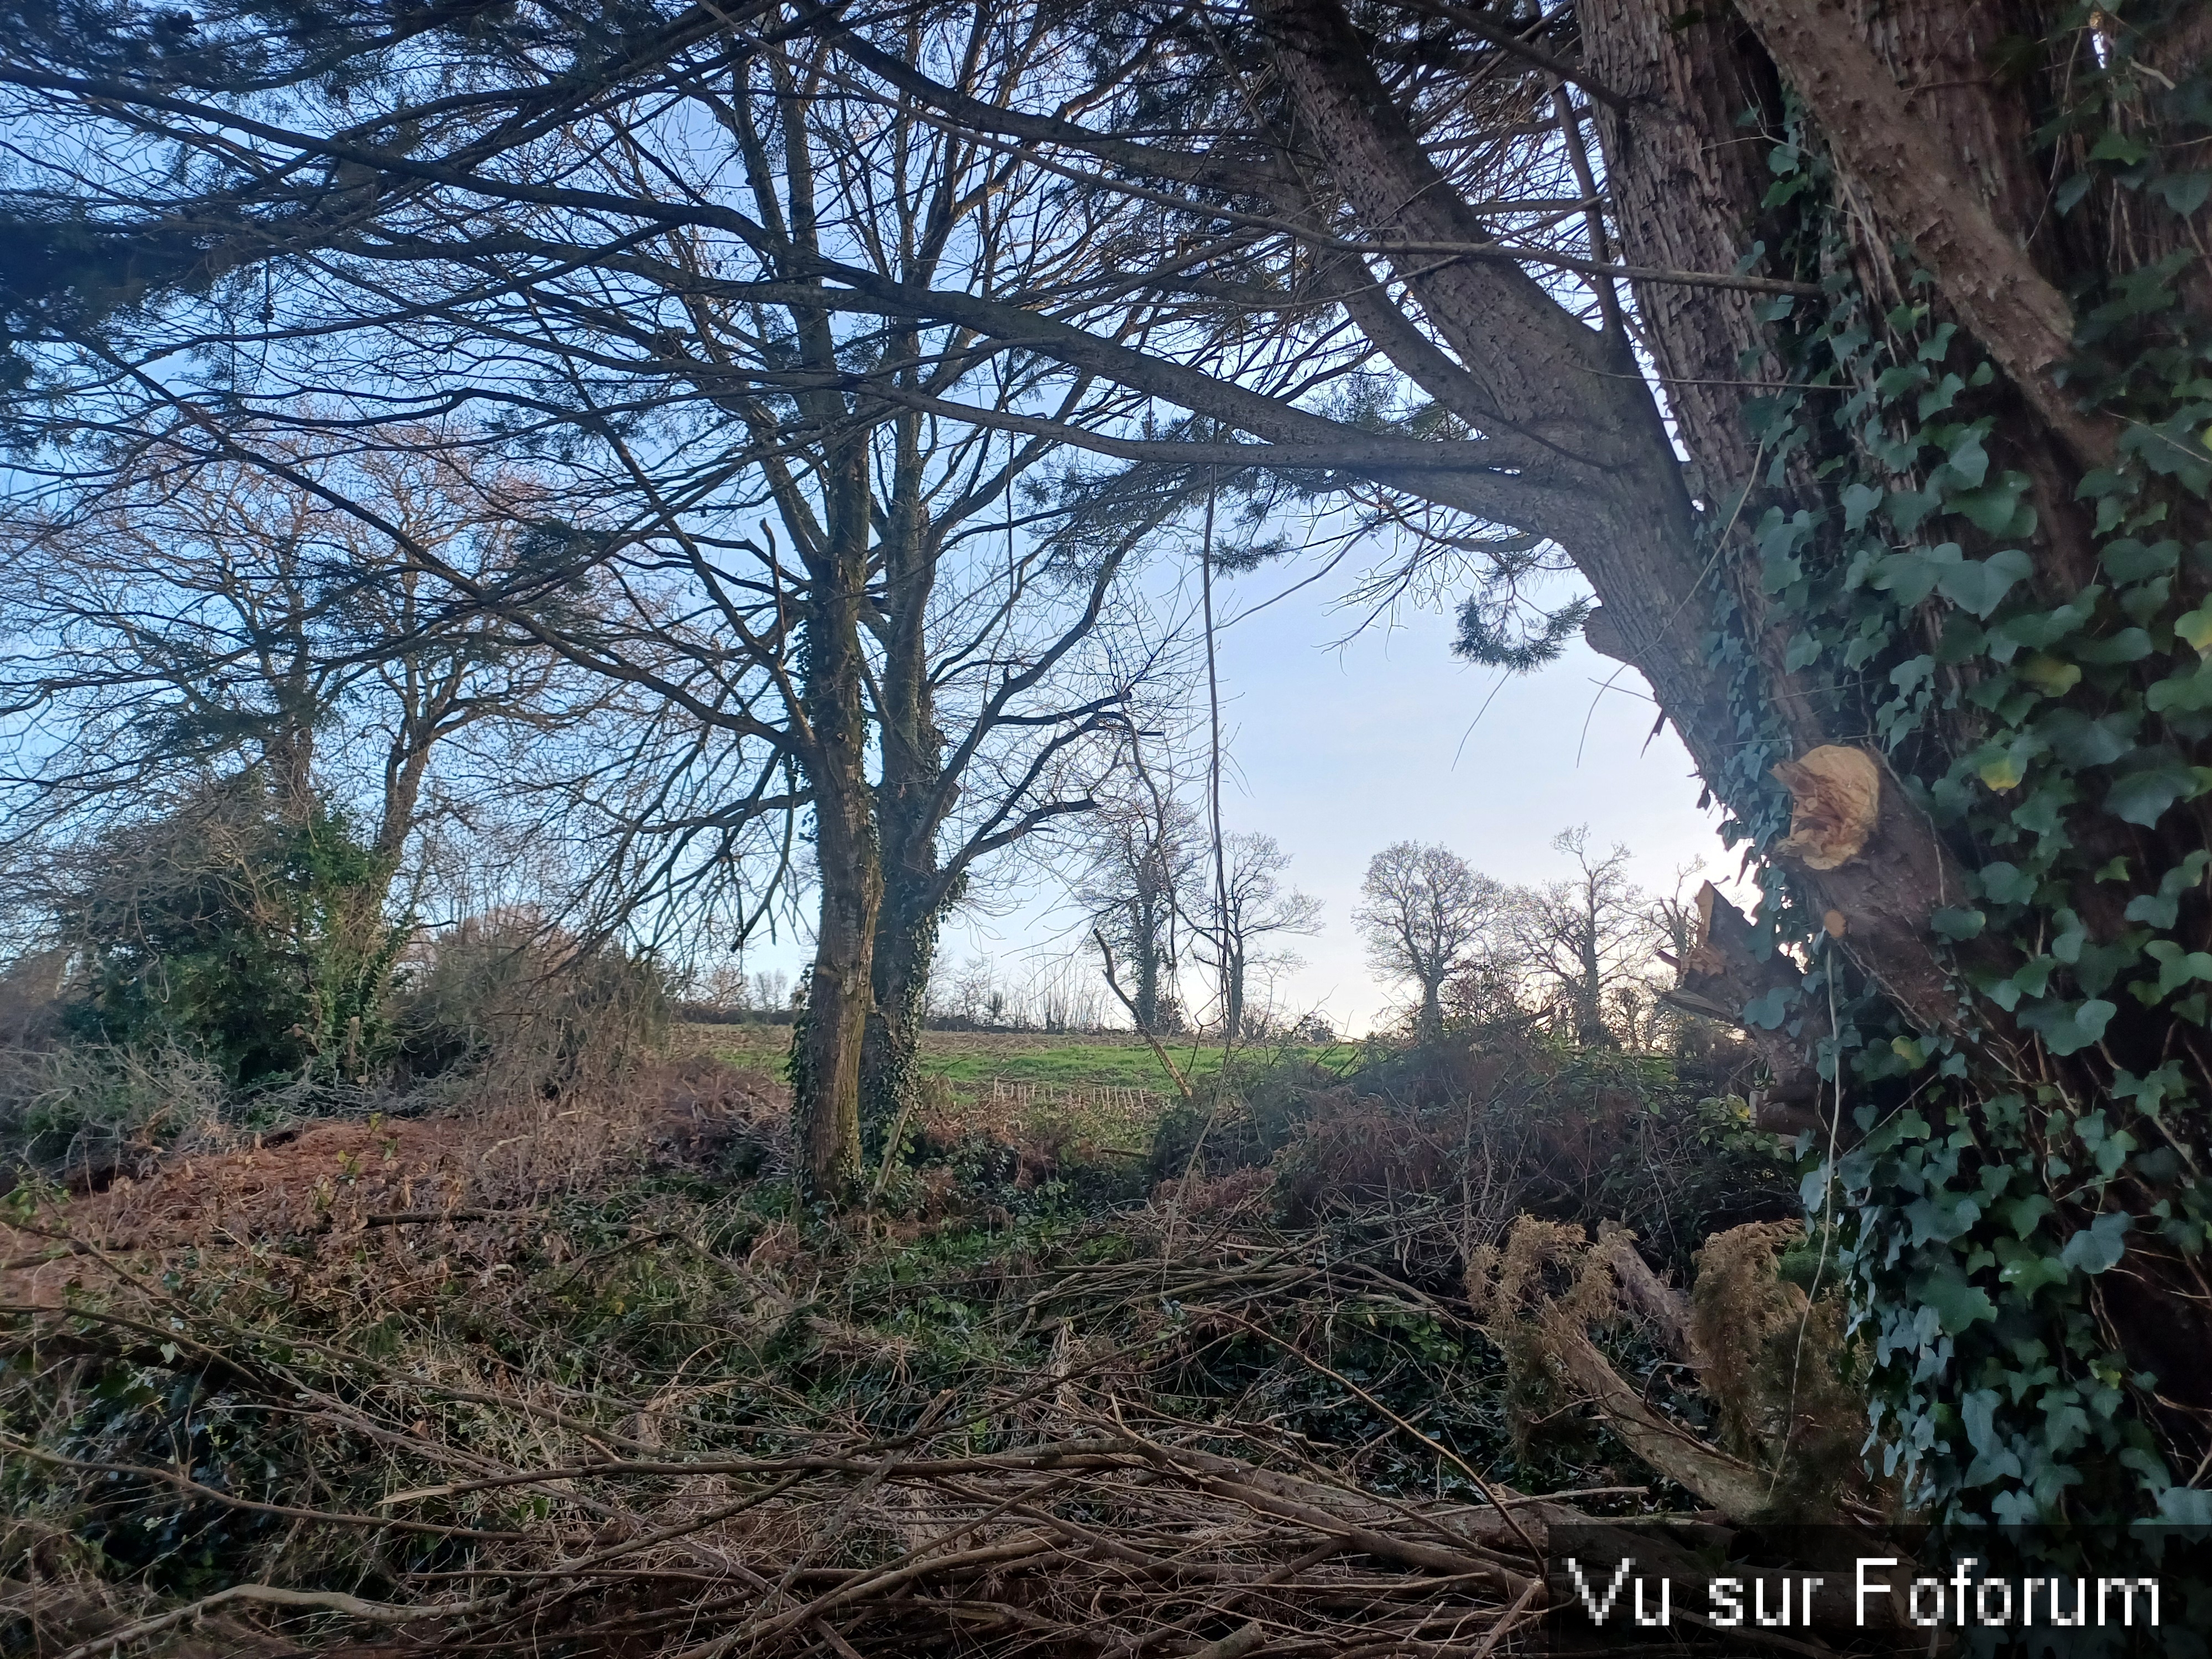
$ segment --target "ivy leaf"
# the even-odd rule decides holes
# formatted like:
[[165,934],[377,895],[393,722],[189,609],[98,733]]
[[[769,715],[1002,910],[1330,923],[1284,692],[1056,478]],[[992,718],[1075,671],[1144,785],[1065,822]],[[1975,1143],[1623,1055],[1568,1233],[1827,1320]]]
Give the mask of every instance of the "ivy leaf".
[[[1936,414],[1951,408],[1966,383],[1957,374],[1946,374],[1939,382],[1923,392],[1917,401],[1917,411],[1918,419],[1924,422]],[[1934,358],[1929,359],[1927,347],[1923,346],[1918,355],[1924,359],[1941,362],[1942,352],[1936,353]]]
[[2152,767],[2124,775],[2114,782],[2106,799],[2106,810],[2124,820],[2146,827],[2153,826],[2177,801],[2196,794],[2200,783],[2194,769],[2179,763]]
[[[2013,615],[1992,629],[1990,637],[1996,647],[2011,646],[2044,648],[2076,631],[2092,618],[2097,601],[2106,591],[2101,585],[2093,584],[2081,591],[2073,600],[2048,612]],[[1993,649],[1992,654],[2003,658],[2002,649]]]
[[2100,1042],[2117,1007],[2112,1001],[2094,998],[2075,1005],[2057,998],[2023,1006],[2018,1015],[2020,1024],[2039,1034],[2053,1055],[2066,1056]]
[[2006,792],[2018,786],[2023,780],[2025,774],[2021,763],[2016,756],[2008,751],[1983,763],[1977,770],[1984,783],[1996,792]]
[[2084,171],[2071,174],[2059,183],[2053,192],[2053,204],[2060,217],[2069,214],[2077,205],[2096,182],[2096,174],[2093,172]]
[[2014,586],[2033,573],[2033,562],[2026,553],[2018,550],[2003,550],[1984,560],[1965,560],[1941,569],[1936,585],[1943,596],[1980,617],[1988,617]]
[[2050,953],[2058,962],[2070,965],[2079,961],[2082,949],[2088,941],[2088,935],[2076,912],[2070,908],[2060,908],[2053,914],[2052,921],[2058,929],[2051,944]]
[[2178,617],[2173,623],[2175,634],[2203,655],[2212,654],[2212,604],[2208,604]]
[[2150,942],[2145,948],[2147,954],[2160,963],[2159,976],[2148,996],[2144,994],[2145,981],[2131,987],[2147,1005],[2163,1000],[2179,988],[2196,980],[2212,980],[2212,955],[2201,951],[2185,951],[2181,945],[2171,940],[2161,939]]
[[1983,484],[1987,476],[1989,459],[1982,443],[1982,432],[1977,427],[1970,426],[1961,431],[1953,444],[1947,458],[1946,468],[1950,477],[1966,489],[1977,489]]
[[2116,583],[2128,584],[2171,572],[2177,568],[2181,544],[2171,538],[2148,545],[2132,537],[2118,538],[2106,544],[2100,556],[2101,565]]
[[1931,1275],[1917,1290],[1917,1300],[1936,1312],[1942,1329],[1947,1334],[1956,1336],[1978,1322],[1996,1319],[1995,1305],[1985,1291],[1968,1283],[1954,1266],[1948,1272]]
[[1964,515],[1986,535],[2032,535],[2035,521],[2033,508],[2023,507],[2022,498],[2029,483],[2026,475],[2008,471],[2000,482],[1953,495],[1945,501],[1945,510]]
[[2101,996],[2121,973],[2138,965],[2142,934],[2134,933],[2110,944],[2085,943],[2075,965],[2075,977],[2077,987],[2090,996]]
[[1923,603],[1935,590],[1942,571],[1932,556],[1917,553],[1902,553],[1887,556],[1875,568],[1874,586],[1895,597],[1899,605],[1908,610]]
[[1900,664],[1892,670],[1888,678],[1904,693],[1910,694],[1918,684],[1932,676],[1936,666],[1932,655],[1922,654]]
[[2152,189],[2158,193],[2174,213],[2184,217],[2195,214],[2212,194],[2212,173],[2165,173],[2153,181]]
[[1997,903],[2025,903],[2033,898],[2037,884],[2034,877],[2008,861],[1996,861],[1984,866],[1978,873],[1978,881],[1983,896]]
[[1790,987],[1778,986],[1761,997],[1747,1004],[1741,1013],[1745,1021],[1764,1030],[1774,1030],[1779,1027],[1787,1015],[1790,997]]
[[2145,697],[2146,705],[2154,712],[2180,711],[2196,712],[2212,708],[2212,658],[2152,684]]
[[1956,943],[1978,938],[1987,922],[1985,914],[1980,910],[1959,907],[1948,907],[1935,911],[1929,919],[1929,925],[1940,935]]
[[2114,161],[2130,166],[2145,160],[2150,154],[2148,144],[2140,137],[2108,128],[2103,131],[2089,155],[2090,160]]
[[1994,1251],[2002,1266],[1999,1274],[2000,1281],[2013,1288],[2020,1297],[2030,1297],[2043,1285],[2063,1283],[2069,1275],[2068,1268],[2058,1257],[2049,1255],[2033,1247],[2008,1239],[1996,1240]]
[[2124,919],[2162,928],[2172,927],[2178,919],[2179,900],[2173,896],[2160,894],[2140,894],[2130,901],[2124,912]]
[[2083,662],[2101,665],[2132,663],[2151,655],[2154,647],[2148,634],[2140,628],[2128,628],[2107,638],[2083,641],[2072,647],[2075,656]]
[[2132,1218],[2124,1212],[2114,1212],[2099,1215],[2090,1226],[2075,1233],[2066,1243],[2060,1258],[2069,1267],[2093,1275],[2100,1274],[2117,1264],[2125,1252],[2124,1238],[2132,1225]]
[[2017,676],[2039,690],[2052,696],[2064,696],[2081,680],[2081,671],[2077,665],[2041,653],[2035,653],[2015,670]]
[[1887,494],[1882,509],[1899,535],[1910,537],[1940,504],[1940,494],[1932,489],[1920,492],[1892,491]]
[[1844,527],[1847,533],[1855,533],[1863,529],[1869,514],[1883,500],[1884,491],[1863,483],[1855,483],[1845,487],[1840,493],[1839,499],[1844,513]]
[[2137,718],[2125,713],[2112,714],[2094,720],[2075,708],[2054,709],[2038,721],[2035,729],[2063,763],[2075,769],[2114,763],[2131,750]]
[[2212,1491],[2190,1486],[2174,1486],[2160,1494],[2158,1501],[2160,1521],[2195,1528],[2212,1527]]
[[1980,1207],[1972,1198],[1961,1196],[1947,1200],[1946,1195],[1939,1194],[1917,1200],[1905,1208],[1904,1216],[1914,1227],[1911,1243],[1916,1246],[1932,1242],[1948,1243],[1968,1231],[1980,1218]]

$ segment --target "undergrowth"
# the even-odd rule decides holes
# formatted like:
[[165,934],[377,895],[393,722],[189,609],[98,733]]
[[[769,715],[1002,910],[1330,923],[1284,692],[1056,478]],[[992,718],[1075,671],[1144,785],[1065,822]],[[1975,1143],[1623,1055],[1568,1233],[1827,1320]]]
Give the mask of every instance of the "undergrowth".
[[[80,1196],[27,1182],[10,1199],[17,1249],[0,1338],[0,1492],[15,1519],[0,1546],[10,1648],[80,1655],[221,1638],[223,1652],[276,1639],[333,1651],[364,1622],[416,1650],[607,1654],[1048,1651],[1227,1637],[1261,1615],[1338,1632],[1325,1651],[1429,1641],[1437,1618],[1479,1631],[1514,1620],[1546,1517],[1695,1507],[1570,1394],[1532,1421],[1510,1346],[1468,1297],[1467,1262],[1528,1206],[1657,1218],[1662,1271],[1723,1219],[1689,1171],[1703,1159],[1739,1188],[1738,1109],[1656,1060],[1474,1044],[1408,1060],[1377,1051],[1347,1077],[1294,1055],[1229,1074],[1235,1087],[1165,1121],[1146,1158],[1066,1136],[1044,1143],[921,1136],[862,1215],[826,1218],[797,1201],[783,1129],[743,1076],[699,1057],[625,1083],[636,1130],[559,1158],[514,1146],[611,1103],[579,1094],[502,1107],[418,1187],[400,1133],[336,1154],[337,1190],[272,1222],[117,1237],[136,1194]],[[1622,1375],[1649,1382],[1669,1357],[1643,1322],[1609,1318],[1595,1335]],[[1656,1396],[1691,1431],[1753,1409],[1672,1385]],[[171,1166],[145,1184],[213,1179]],[[1640,1146],[1641,1186],[1620,1163]]]

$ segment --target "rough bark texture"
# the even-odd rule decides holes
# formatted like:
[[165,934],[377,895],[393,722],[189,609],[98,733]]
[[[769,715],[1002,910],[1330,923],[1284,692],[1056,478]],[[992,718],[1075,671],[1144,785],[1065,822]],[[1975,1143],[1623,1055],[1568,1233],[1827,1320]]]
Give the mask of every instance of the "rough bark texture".
[[795,1108],[802,1125],[807,1182],[816,1195],[836,1202],[851,1194],[860,1174],[860,1065],[866,1018],[872,1004],[872,957],[884,890],[872,787],[865,771],[869,734],[863,701],[864,665],[860,641],[867,574],[869,475],[865,440],[851,435],[830,448],[825,536],[808,556],[804,696],[808,775],[813,789],[820,896],[815,954],[799,1042]]
[[1746,1020],[1745,1010],[1778,992],[1793,995],[1802,979],[1802,971],[1709,882],[1703,884],[1694,900],[1698,936],[1679,963],[1680,984],[1667,998],[1675,1007],[1741,1028],[1768,1068],[1771,1080],[1753,1102],[1756,1119],[1761,1127],[1790,1132],[1817,1123],[1818,1075],[1806,1060],[1802,1044],[1779,1029],[1781,1021]]
[[[1708,647],[1711,581],[1730,581],[1776,707],[1802,753],[1837,738],[1814,692],[1784,665],[1787,631],[1769,623],[1765,597],[1734,560],[1719,569],[1701,546],[1684,472],[1623,338],[1590,329],[1571,318],[1508,260],[1407,261],[1408,287],[1479,387],[1454,404],[1540,480],[1557,480],[1540,514],[1525,522],[1567,550],[1601,602],[1585,634],[1595,648],[1637,666],[1707,780],[1721,779],[1741,735]],[[1601,0],[1589,30],[1593,66],[1616,72],[1642,62],[1647,90],[1613,132],[1627,150],[1609,163],[1616,185],[1638,209],[1624,218],[1623,252],[1631,264],[1732,270],[1754,212],[1764,144],[1738,129],[1729,105],[1739,94],[1768,99],[1774,75],[1741,27],[1698,22],[1677,33],[1667,6]],[[1480,242],[1487,229],[1437,170],[1374,74],[1342,12],[1328,0],[1287,0],[1270,9],[1285,77],[1338,184],[1370,231],[1425,241]],[[1955,1015],[1926,927],[1940,884],[1910,889],[1856,864],[1815,879],[1823,903],[1854,917],[1853,957],[1875,974],[1874,950],[1887,944],[1904,952],[1877,972],[1928,1029],[1945,1029]],[[1748,379],[1739,362],[1761,338],[1757,317],[1736,294],[1671,288],[1643,296],[1668,320],[1648,329],[1662,359],[1698,383]],[[1706,386],[1688,447],[1748,475],[1739,384]],[[1901,813],[1887,827],[1904,841],[1887,850],[1885,870],[1939,871],[1945,854],[1924,825]],[[1747,475],[1705,484],[1731,493],[1751,483]],[[1694,99],[1688,108],[1663,102],[1674,94]],[[1428,365],[1428,380],[1449,387],[1449,380]],[[1607,19],[1627,37],[1608,40]]]
[[[2076,488],[2083,469],[2111,455],[2113,430],[2081,410],[2060,375],[2075,324],[2064,290],[2189,245],[2185,227],[2120,193],[2110,214],[2093,202],[2066,221],[2051,208],[2049,161],[2036,151],[2038,75],[2063,71],[2021,59],[2016,48],[2051,33],[2052,9],[2005,0],[1882,6],[1847,0],[1744,0],[1679,23],[1665,0],[1585,0],[1579,11],[1591,68],[1632,98],[1626,110],[1600,112],[1626,260],[1726,270],[1759,237],[1764,137],[1738,125],[1743,109],[1779,114],[1773,91],[1786,79],[1836,161],[1838,196],[1853,220],[1855,273],[1881,307],[1905,297],[1894,244],[1935,276],[1936,314],[1954,319],[2006,374],[1990,398],[1999,465],[2027,473],[2039,520],[2033,586],[2051,605],[2103,578]],[[1969,1000],[1928,945],[1932,910],[1968,902],[1965,868],[1991,855],[1986,848],[1954,848],[1930,830],[1893,771],[1886,773],[1879,819],[1862,853],[1827,870],[1797,869],[1852,962],[1925,1030],[1953,1033],[1993,1079],[2051,1073],[1987,1001]],[[1754,456],[1743,405],[1778,376],[1752,307],[1737,295],[1646,286],[1638,297],[1684,441],[1716,495],[1750,473]],[[2106,1324],[2130,1356],[2162,1377],[2168,1399],[2203,1404],[2203,1367],[2177,1361],[2212,1339],[2191,1275],[2130,1258],[2100,1291]],[[2116,857],[2139,869],[2166,869],[2205,835],[2202,804],[2173,811],[2153,836],[2106,814],[2086,813],[2071,829],[2088,865]],[[2083,883],[2071,899],[2100,940],[2124,933],[2126,887]],[[1773,963],[1717,952],[1705,994],[1718,1003],[1765,983]],[[1802,750],[1854,737],[1782,689],[1776,703]],[[2180,70],[2200,58],[2212,34],[2200,21],[2154,52]],[[1818,499],[1795,474],[1754,500]],[[1899,761],[1929,776],[1949,759],[1933,744]],[[1968,968],[1989,965],[2002,951],[1984,940],[1955,952]],[[2201,257],[2179,285],[2201,307],[2209,290]],[[1971,744],[1971,724],[1960,720],[1945,741]],[[1755,641],[1760,635],[1756,600],[1745,606]],[[1760,652],[1778,687],[1771,640]]]
[[[1756,205],[1771,182],[1760,131],[1735,125],[1747,110],[1778,121],[1783,96],[1771,64],[1732,9],[1696,8],[1683,22],[1647,0],[1583,0],[1580,10],[1587,61],[1594,74],[1627,96],[1626,107],[1596,112],[1623,256],[1628,263],[1689,270],[1730,271],[1759,234]],[[1757,469],[1755,443],[1741,416],[1748,384],[1784,379],[1758,315],[1760,298],[1737,290],[1656,283],[1639,294],[1646,331],[1676,419],[1698,435],[1688,464],[1694,490],[1707,501],[1722,500],[1750,483]]]
[[1987,97],[1927,100],[1952,119],[1937,123],[1922,114],[1895,69],[1927,76],[1929,90],[1948,70],[1969,69],[1945,87],[1954,92],[1987,74],[1974,62],[1975,48],[1995,46],[1988,6],[1923,7],[1923,25],[1894,30],[1887,64],[1867,39],[1866,21],[1840,0],[1738,0],[1784,77],[1804,100],[1840,162],[1883,228],[1909,240],[1954,310],[2084,465],[2100,465],[2112,453],[2112,433],[2079,412],[2058,375],[2070,349],[2075,321],[2064,295],[2037,270],[2015,228],[2040,193],[2024,188],[2017,169],[2028,153],[2024,123],[2008,118],[2017,106]]
[[[1625,337],[1595,333],[1568,315],[1511,260],[1409,258],[1402,263],[1408,286],[1459,362],[1453,374],[1401,344],[1393,359],[1482,432],[1540,492],[1516,521],[1567,546],[1601,599],[1610,648],[1638,665],[1703,767],[1717,771],[1728,720],[1705,653],[1705,621],[1685,599],[1700,586],[1692,503],[1656,408],[1642,384]],[[1263,12],[1280,44],[1277,59],[1318,150],[1330,159],[1332,178],[1373,235],[1467,244],[1491,240],[1487,228],[1439,173],[1376,76],[1343,11],[1328,0],[1278,0]],[[1399,339],[1395,331],[1376,342],[1387,353]]]

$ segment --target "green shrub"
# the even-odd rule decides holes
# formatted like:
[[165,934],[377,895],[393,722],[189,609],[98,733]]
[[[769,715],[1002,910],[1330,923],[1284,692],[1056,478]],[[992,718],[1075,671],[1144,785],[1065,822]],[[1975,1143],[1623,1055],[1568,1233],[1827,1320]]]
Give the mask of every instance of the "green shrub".
[[62,933],[73,952],[64,1023],[78,1040],[109,1047],[174,1046],[205,1055],[232,1085],[248,1089],[306,1077],[363,1081],[388,1049],[383,997],[400,935],[381,915],[389,871],[337,811],[319,805],[304,824],[285,821],[257,776],[249,774],[207,787],[171,813],[113,830],[88,852],[82,877],[62,906]]

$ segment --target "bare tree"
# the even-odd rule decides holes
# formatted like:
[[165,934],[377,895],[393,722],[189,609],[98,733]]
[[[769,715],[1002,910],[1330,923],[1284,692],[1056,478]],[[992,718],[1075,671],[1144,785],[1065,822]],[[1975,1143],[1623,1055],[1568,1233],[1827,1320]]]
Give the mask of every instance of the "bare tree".
[[1150,1037],[1177,1034],[1187,1023],[1177,986],[1185,918],[1194,907],[1206,868],[1206,850],[1195,812],[1173,796],[1141,786],[1097,816],[1086,870],[1076,896],[1088,913],[1109,982],[1139,1032]]
[[[26,645],[0,671],[0,714],[15,726],[17,769],[7,778],[13,864],[39,902],[36,872],[132,819],[182,805],[191,822],[229,824],[227,836],[185,835],[242,848],[237,827],[247,793],[262,800],[276,836],[347,847],[345,882],[317,900],[319,971],[345,978],[344,1006],[374,1009],[392,959],[392,905],[409,912],[419,893],[392,890],[429,817],[470,806],[456,767],[434,793],[436,763],[458,747],[524,732],[544,738],[591,719],[607,690],[496,617],[450,615],[407,550],[411,541],[485,580],[498,580],[524,559],[537,478],[418,428],[405,447],[371,450],[274,434],[290,477],[193,447],[149,443],[65,514],[25,514],[0,541],[0,625]],[[336,492],[364,510],[336,511],[325,497]]]
[[1626,875],[1631,853],[1620,844],[1601,854],[1591,848],[1586,826],[1561,831],[1552,846],[1573,861],[1576,873],[1568,879],[1516,890],[1510,896],[1514,926],[1526,970],[1547,987],[1563,1025],[1586,1044],[1610,1045],[1638,1036],[1661,939],[1652,926],[1650,900]]
[[1453,975],[1475,963],[1492,942],[1505,902],[1504,889],[1443,846],[1402,841],[1374,855],[1362,884],[1362,901],[1352,915],[1376,971],[1390,980],[1411,982],[1419,993],[1415,1030],[1422,1041],[1434,1040],[1443,1028],[1443,990]]
[[1224,1036],[1232,1043],[1244,1036],[1251,1013],[1248,1000],[1252,975],[1293,967],[1297,960],[1291,952],[1270,947],[1282,937],[1311,935],[1320,930],[1321,901],[1285,886],[1282,877],[1291,860],[1272,836],[1237,831],[1223,837],[1222,893],[1204,878],[1197,902],[1197,954],[1216,972]]

